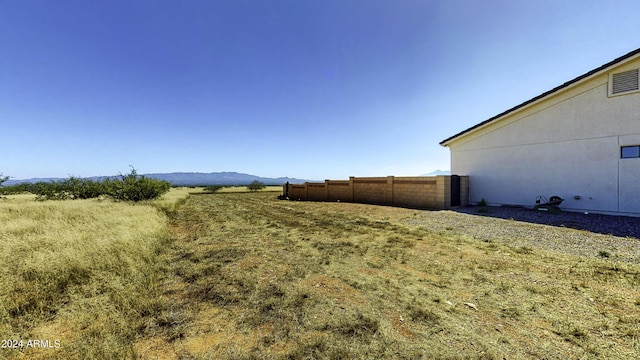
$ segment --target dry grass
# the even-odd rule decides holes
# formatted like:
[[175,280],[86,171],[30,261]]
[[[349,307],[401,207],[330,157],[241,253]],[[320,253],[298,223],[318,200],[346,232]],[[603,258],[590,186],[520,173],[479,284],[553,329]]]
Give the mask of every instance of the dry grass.
[[175,215],[178,209],[189,197],[192,194],[196,195],[204,193],[204,188],[200,187],[175,187],[171,188],[169,192],[165,194],[159,199],[146,203],[154,206],[162,211],[167,215],[171,217],[171,216]]
[[276,201],[272,194],[216,194],[191,197],[172,222],[173,247],[166,255],[163,284],[174,306],[175,327],[163,336],[140,338],[135,349],[143,358],[244,359],[263,358],[303,359],[308,358],[529,358],[533,359],[600,358],[634,359],[640,354],[640,266],[555,253],[532,247],[513,247],[488,241],[480,241],[457,234],[454,229],[439,233],[406,223],[418,211],[355,204]]
[[[224,187],[221,189],[216,192],[218,193],[233,193],[246,192],[250,192],[247,188],[246,186],[227,186],[229,187]],[[282,192],[283,188],[284,187],[280,186],[269,185],[262,189],[255,192]]]
[[[163,207],[153,203],[134,205],[120,202],[88,200],[35,202],[31,195],[17,195],[0,202],[0,265],[0,339],[23,340],[23,348],[14,350],[0,349],[0,357],[13,357],[78,359],[125,358],[134,356],[133,341],[141,334],[156,327],[165,305],[158,297],[157,278],[158,255],[165,250],[168,242],[166,216],[157,209]],[[26,348],[28,340],[50,340],[49,346],[59,339],[60,349]],[[168,207],[186,193],[162,202]]]
[[468,237],[451,229],[436,231],[409,223],[421,211],[356,204],[277,201],[274,193],[203,194],[183,200],[192,189],[174,189],[166,200],[140,205],[94,201],[34,202],[20,196],[0,203],[0,242],[6,251],[0,254],[0,334],[2,338],[61,340],[61,349],[0,350],[0,357],[100,359],[108,358],[177,359],[329,359],[364,358],[534,359],[599,358],[636,359],[640,353],[640,266],[604,258],[571,256],[531,246],[516,246]]

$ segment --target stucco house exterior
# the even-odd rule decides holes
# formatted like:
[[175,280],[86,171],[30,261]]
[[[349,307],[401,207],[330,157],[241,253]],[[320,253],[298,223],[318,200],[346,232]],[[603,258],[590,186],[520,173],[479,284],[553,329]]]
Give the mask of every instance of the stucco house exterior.
[[640,49],[637,49],[540,95],[444,140],[439,144],[450,149],[451,173],[469,176],[469,199],[472,204],[484,199],[490,205],[521,205],[532,208],[538,195],[550,196],[557,195],[564,199],[561,210],[640,216]]

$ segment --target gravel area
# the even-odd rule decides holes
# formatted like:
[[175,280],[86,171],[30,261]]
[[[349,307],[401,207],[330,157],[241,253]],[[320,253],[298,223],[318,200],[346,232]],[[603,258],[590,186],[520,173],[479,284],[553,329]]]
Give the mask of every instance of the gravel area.
[[576,255],[594,257],[607,257],[613,260],[640,264],[640,218],[566,212],[557,215],[521,208],[497,207],[462,207],[452,211],[424,211],[407,221],[413,225],[422,225],[437,231],[452,231],[485,241],[496,241],[517,246],[541,247],[550,250]]

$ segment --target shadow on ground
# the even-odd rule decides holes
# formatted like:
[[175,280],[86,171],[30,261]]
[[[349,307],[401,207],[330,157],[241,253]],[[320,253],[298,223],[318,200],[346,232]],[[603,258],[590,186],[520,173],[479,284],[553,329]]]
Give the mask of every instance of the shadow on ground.
[[468,207],[458,207],[455,211],[468,214],[482,216],[506,219],[512,219],[518,221],[584,230],[596,233],[625,237],[632,237],[640,239],[640,218],[636,217],[606,215],[589,213],[589,214],[574,212],[563,212],[559,214],[552,214],[540,211],[535,211],[531,209],[510,207],[488,207],[470,206]]

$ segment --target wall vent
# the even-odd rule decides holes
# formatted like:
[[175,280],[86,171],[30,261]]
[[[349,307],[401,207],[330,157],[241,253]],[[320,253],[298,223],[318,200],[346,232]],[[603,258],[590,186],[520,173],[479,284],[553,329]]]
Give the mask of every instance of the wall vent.
[[635,91],[639,90],[639,69],[633,69],[635,70],[626,71],[621,73],[613,74],[611,81],[612,81],[611,92],[613,94],[618,94],[627,92],[631,91]]

